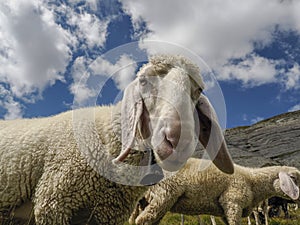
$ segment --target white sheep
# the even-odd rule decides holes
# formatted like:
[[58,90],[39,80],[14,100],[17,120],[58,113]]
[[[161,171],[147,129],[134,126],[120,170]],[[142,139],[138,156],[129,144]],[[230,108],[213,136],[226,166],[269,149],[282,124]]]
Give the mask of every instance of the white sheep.
[[[25,119],[9,121],[0,121],[0,213],[8,209],[32,205],[36,224],[69,224],[73,216],[78,214],[83,210],[90,210],[99,224],[123,224],[128,218],[137,201],[148,188],[138,183],[147,184],[155,183],[162,177],[156,165],[146,165],[157,162],[163,169],[171,171],[177,170],[182,167],[193,152],[197,141],[194,137],[195,124],[200,125],[199,139],[214,159],[214,163],[222,170],[228,173],[233,173],[233,165],[212,107],[206,97],[201,93],[204,87],[198,68],[188,60],[180,56],[162,55],[151,58],[149,63],[143,66],[138,73],[136,79],[126,88],[122,102],[115,105],[80,109],[45,118]],[[156,159],[150,156],[153,150]],[[157,169],[147,172],[147,168]]]
[[147,192],[143,200],[143,209],[140,213],[137,206],[134,210],[129,221],[130,223],[143,224],[158,224],[167,211],[191,215],[205,214],[223,217],[224,222],[229,225],[236,225],[241,224],[241,218],[249,215],[254,207],[264,200],[270,197],[275,196],[289,197],[293,199],[298,199],[299,195],[300,171],[294,167],[278,166],[274,166],[262,168],[248,168],[236,165],[234,167],[234,174],[230,175],[220,172],[213,164],[204,170],[199,170],[200,159],[191,158],[183,168],[175,175],[151,187]]
[[[273,217],[278,216],[279,213],[280,215],[280,207],[284,213],[286,219],[290,218],[288,206],[288,204],[292,204],[296,206],[297,208],[297,202],[293,200],[275,196],[268,199],[264,201],[256,208],[255,208],[253,212],[255,220],[255,224],[257,225],[264,224],[268,225],[269,217]],[[248,219],[248,225],[251,225],[250,219]],[[263,215],[264,219],[261,219],[260,213],[261,214]]]

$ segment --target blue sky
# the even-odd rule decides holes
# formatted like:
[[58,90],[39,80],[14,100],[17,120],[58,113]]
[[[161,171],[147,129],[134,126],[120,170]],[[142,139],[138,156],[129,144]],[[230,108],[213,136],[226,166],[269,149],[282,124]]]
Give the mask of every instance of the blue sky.
[[[30,118],[53,115],[71,109],[74,101],[80,101],[99,93],[88,85],[82,77],[88,69],[104,74],[101,79],[108,80],[98,100],[98,104],[108,104],[115,101],[115,97],[131,81],[138,66],[129,55],[123,55],[113,61],[108,61],[100,56],[116,47],[133,41],[154,40],[175,43],[193,51],[205,61],[217,78],[225,99],[227,114],[227,127],[248,125],[275,115],[300,109],[300,16],[299,12],[300,1],[258,0],[235,1],[231,0],[191,0],[187,1],[175,0],[139,0],[89,0],[85,1],[75,0],[3,0],[0,4],[0,119]],[[125,68],[112,79],[108,79],[107,74],[115,73],[119,68]]]

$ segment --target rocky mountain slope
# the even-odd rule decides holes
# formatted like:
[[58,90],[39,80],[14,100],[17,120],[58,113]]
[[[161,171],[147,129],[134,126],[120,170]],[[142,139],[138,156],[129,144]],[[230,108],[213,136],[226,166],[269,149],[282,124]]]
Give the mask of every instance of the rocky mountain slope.
[[246,166],[258,167],[270,165],[285,165],[294,166],[300,169],[300,110],[279,115],[259,122],[251,126],[233,128],[226,130],[225,135],[228,147],[234,161],[238,164]]

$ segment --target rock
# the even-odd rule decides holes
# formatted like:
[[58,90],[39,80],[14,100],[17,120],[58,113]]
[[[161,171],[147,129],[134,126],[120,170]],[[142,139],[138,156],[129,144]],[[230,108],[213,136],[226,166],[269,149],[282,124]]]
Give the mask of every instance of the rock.
[[[245,166],[254,167],[260,167],[272,165],[283,165],[294,166],[300,169],[300,110],[279,115],[259,122],[250,126],[236,127],[225,131],[225,138],[230,152],[235,163]],[[195,153],[194,157],[201,157],[202,151],[200,150]]]

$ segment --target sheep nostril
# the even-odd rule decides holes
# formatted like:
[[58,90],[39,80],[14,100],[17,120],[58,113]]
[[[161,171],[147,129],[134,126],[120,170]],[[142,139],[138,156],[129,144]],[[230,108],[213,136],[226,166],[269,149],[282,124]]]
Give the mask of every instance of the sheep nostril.
[[174,149],[175,149],[178,143],[178,142],[177,138],[170,136],[166,135],[165,137],[165,141],[168,145]]

